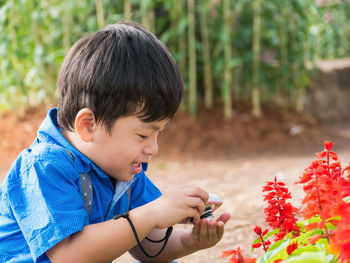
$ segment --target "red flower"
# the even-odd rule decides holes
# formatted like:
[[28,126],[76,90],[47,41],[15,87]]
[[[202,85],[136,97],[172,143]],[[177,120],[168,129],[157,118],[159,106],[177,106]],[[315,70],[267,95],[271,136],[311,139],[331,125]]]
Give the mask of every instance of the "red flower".
[[252,244],[252,248],[258,248],[263,244],[261,242],[257,242],[259,243]]
[[329,141],[324,141],[325,150],[315,156],[320,159],[313,161],[311,165],[307,167],[297,183],[304,184],[303,188],[305,193],[305,197],[302,202],[302,206],[301,213],[305,219],[309,219],[317,215],[319,215],[322,221],[314,224],[310,224],[306,229],[311,229],[316,227],[325,229],[326,236],[328,237],[325,221],[330,218],[340,215],[340,207],[346,202],[342,199],[346,196],[350,195],[350,183],[349,179],[343,176],[345,169],[342,174],[341,166],[336,153],[332,152],[331,150],[333,143]]
[[231,256],[229,259],[229,263],[256,263],[256,258],[250,258],[252,257],[245,258],[242,256],[240,247],[237,247],[237,249],[235,249],[224,251],[222,253],[222,258]]
[[258,248],[262,246],[263,246],[264,251],[266,251],[268,250],[268,246],[272,244],[271,243],[269,240],[267,241],[264,240],[263,236],[267,235],[268,229],[267,229],[263,231],[262,232],[262,228],[260,226],[256,225],[254,229],[254,232],[258,235],[261,242],[260,242],[253,244],[252,243],[252,248]]
[[333,146],[335,144],[331,141],[324,141],[325,150],[330,151],[330,150]]
[[260,226],[256,225],[254,229],[254,232],[258,235],[260,236],[262,234],[262,230]]
[[333,246],[337,248],[339,251],[339,258],[344,262],[350,262],[350,203],[346,203],[342,205],[340,210],[341,220],[338,225],[338,227],[334,232],[334,233],[331,238]]
[[283,232],[279,232],[275,234],[275,240],[273,241],[278,241],[284,238],[287,233],[288,232],[281,231]]
[[288,255],[292,254],[292,252],[298,248],[298,242],[296,241],[291,243],[287,246],[286,250]]
[[266,221],[271,228],[275,229],[279,228],[280,232],[275,235],[277,240],[282,239],[287,233],[292,232],[297,236],[300,232],[297,226],[297,220],[295,217],[298,209],[294,207],[288,202],[285,200],[291,199],[291,195],[286,187],[284,183],[277,181],[276,176],[273,182],[268,182],[263,188],[263,192],[268,192],[264,197],[264,201],[268,202],[269,206],[263,210],[266,216]]

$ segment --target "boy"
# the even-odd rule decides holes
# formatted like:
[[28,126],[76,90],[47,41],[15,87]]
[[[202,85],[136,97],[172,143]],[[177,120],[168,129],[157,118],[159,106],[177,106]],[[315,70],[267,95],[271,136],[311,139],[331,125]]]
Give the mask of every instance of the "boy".
[[[40,127],[35,142],[20,154],[11,168],[0,189],[0,262],[109,262],[128,251],[138,260],[145,262],[166,262],[214,245],[222,238],[225,224],[231,216],[225,213],[215,220],[199,219],[208,198],[208,193],[197,187],[186,187],[162,195],[145,174],[148,162],[158,149],[157,138],[177,111],[183,92],[182,81],[176,64],[166,49],[156,37],[139,25],[131,22],[123,22],[108,26],[102,31],[84,37],[73,46],[64,60],[58,80],[59,103],[57,109],[51,109]],[[171,234],[170,226],[193,218],[193,230],[174,229]],[[161,240],[165,234],[164,242],[154,243],[146,239]],[[150,255],[160,254],[155,257],[149,257],[143,251]]]

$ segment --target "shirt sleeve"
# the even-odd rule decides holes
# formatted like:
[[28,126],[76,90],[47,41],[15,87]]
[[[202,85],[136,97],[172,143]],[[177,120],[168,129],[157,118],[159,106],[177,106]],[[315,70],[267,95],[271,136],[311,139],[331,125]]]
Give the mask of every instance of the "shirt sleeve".
[[84,209],[84,203],[81,194],[79,179],[73,165],[62,152],[60,156],[54,156],[46,155],[44,159],[34,161],[24,170],[17,171],[17,180],[9,188],[9,202],[15,218],[29,246],[31,254],[35,262],[41,256],[46,256],[44,253],[65,238],[76,232],[81,231],[83,227],[88,221],[87,215]]
[[144,172],[143,172],[138,175],[138,177],[134,184],[131,187],[131,192],[130,209],[133,209],[146,204],[158,198],[162,195],[160,191],[146,175]]

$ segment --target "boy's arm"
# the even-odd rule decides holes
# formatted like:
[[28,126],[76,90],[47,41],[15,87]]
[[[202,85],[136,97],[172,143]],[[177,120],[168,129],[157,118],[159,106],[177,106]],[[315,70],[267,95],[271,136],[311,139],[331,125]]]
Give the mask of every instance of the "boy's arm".
[[[150,258],[144,255],[137,245],[129,251],[134,258],[142,262],[167,262],[193,253],[199,250],[211,247],[220,241],[224,232],[224,225],[230,218],[230,214],[225,213],[215,220],[208,221],[204,219],[194,225],[192,230],[188,229],[174,228],[174,229],[164,250],[160,255],[155,258]],[[152,255],[156,254],[161,248],[163,244],[152,243],[146,240],[142,240],[142,245],[147,252]],[[158,240],[164,237],[166,229],[154,229],[148,237],[155,240]]]
[[[119,219],[117,220],[111,220],[104,222],[85,226],[83,230],[70,236],[63,240],[46,252],[47,255],[52,262],[109,262],[123,254],[136,244],[132,231],[126,219]],[[140,207],[129,212],[130,219],[132,220],[137,228],[138,235],[143,238],[149,233],[156,224],[149,216],[147,221],[144,220],[150,212],[144,207]]]
[[[76,233],[66,238],[50,249],[46,253],[49,258],[52,262],[109,262],[118,257],[136,245],[136,241],[133,233],[127,220],[122,217],[117,220],[111,220],[104,222],[85,226],[82,231]],[[204,211],[206,201],[208,197],[207,193],[200,189],[195,187],[190,187],[171,192],[145,205],[129,211],[129,216],[135,227],[139,237],[142,241],[154,228],[165,228],[174,224],[188,217],[193,217],[195,222],[199,221],[200,214]],[[174,207],[169,213],[168,209],[169,207]]]

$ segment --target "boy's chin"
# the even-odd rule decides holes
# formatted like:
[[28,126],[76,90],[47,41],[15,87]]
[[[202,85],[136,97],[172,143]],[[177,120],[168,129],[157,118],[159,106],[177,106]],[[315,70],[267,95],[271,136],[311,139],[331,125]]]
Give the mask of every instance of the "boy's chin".
[[135,177],[136,173],[131,173],[127,175],[126,173],[123,177],[122,175],[122,178],[118,178],[117,180],[122,182],[126,182],[130,181]]

